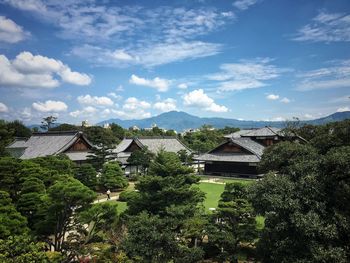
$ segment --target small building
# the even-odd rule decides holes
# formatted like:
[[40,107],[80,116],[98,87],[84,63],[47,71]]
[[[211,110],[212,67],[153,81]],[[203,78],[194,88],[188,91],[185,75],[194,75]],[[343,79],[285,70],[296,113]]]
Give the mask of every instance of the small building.
[[34,132],[30,138],[18,138],[8,146],[6,148],[12,156],[22,159],[30,159],[38,157],[42,157],[52,155],[65,154],[73,161],[80,164],[86,161],[88,155],[91,155],[91,151],[93,144],[89,142],[82,132],[76,131],[60,131],[58,132],[35,133]]
[[163,149],[164,151],[177,153],[181,150],[186,150],[189,155],[192,151],[180,141],[177,137],[169,136],[143,136],[145,137],[129,138],[124,138],[117,146],[113,151],[117,156],[117,160],[121,163],[123,168],[125,169],[125,173],[128,174],[132,173],[136,171],[136,167],[129,165],[127,161],[130,156],[134,151],[144,149],[146,146],[148,150],[154,154],[158,152]]
[[[204,173],[212,175],[231,176],[254,177],[258,176],[257,166],[261,159],[264,149],[269,146],[287,139],[282,129],[270,127],[266,127],[258,129],[241,130],[228,135],[224,136],[228,140],[210,151],[195,158],[196,160],[205,162]],[[297,136],[293,136],[293,140],[302,142],[306,140]]]

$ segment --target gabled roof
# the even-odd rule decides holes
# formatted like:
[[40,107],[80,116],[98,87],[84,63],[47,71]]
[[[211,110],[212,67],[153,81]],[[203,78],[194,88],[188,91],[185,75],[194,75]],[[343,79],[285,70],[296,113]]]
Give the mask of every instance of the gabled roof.
[[231,138],[250,137],[263,137],[280,136],[284,136],[282,132],[282,129],[273,127],[262,127],[264,128],[255,129],[239,130],[239,131],[223,136],[226,138]]
[[166,151],[170,152],[174,152],[176,153],[181,150],[185,150],[190,153],[191,151],[188,147],[183,144],[177,137],[169,136],[153,136],[151,137],[147,137],[127,138],[123,139],[121,143],[117,145],[117,146],[113,151],[113,152],[118,153],[124,152],[130,145],[133,141],[134,142],[141,147],[139,148],[146,147],[147,147],[150,152],[157,153],[159,150],[163,149]]
[[85,140],[87,144],[91,147],[93,146],[85,137],[81,132],[55,132],[37,133],[33,133],[29,139],[25,141],[23,139],[19,140],[16,140],[6,148],[9,149],[24,148],[24,153],[19,157],[22,159],[29,159],[33,158],[59,154],[62,153],[68,149],[81,137]]
[[[254,163],[260,161],[262,155],[265,148],[264,146],[256,142],[249,138],[231,138],[230,140],[220,145],[207,153],[201,155],[194,159],[197,159],[195,160],[208,161],[232,162]],[[220,153],[214,151],[226,143],[233,143],[245,149],[248,153]]]

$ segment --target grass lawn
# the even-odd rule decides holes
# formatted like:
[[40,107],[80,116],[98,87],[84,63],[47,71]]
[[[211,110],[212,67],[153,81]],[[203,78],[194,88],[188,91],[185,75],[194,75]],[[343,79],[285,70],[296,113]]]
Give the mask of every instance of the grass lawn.
[[218,184],[212,183],[203,182],[199,183],[199,188],[206,194],[206,198],[204,202],[205,209],[208,213],[209,210],[207,209],[211,208],[215,208],[218,206],[218,202],[222,193],[224,190],[225,185],[223,184]]

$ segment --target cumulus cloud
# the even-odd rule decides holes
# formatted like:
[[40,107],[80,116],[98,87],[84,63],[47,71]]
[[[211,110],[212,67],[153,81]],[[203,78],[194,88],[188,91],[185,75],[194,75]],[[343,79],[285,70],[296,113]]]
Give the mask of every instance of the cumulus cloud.
[[240,10],[245,10],[249,8],[251,6],[257,3],[259,1],[257,0],[238,0],[233,3],[233,7],[234,6]]
[[204,93],[203,89],[199,89],[188,93],[183,96],[183,101],[185,106],[194,107],[202,109],[206,111],[217,112],[227,112],[228,108],[227,107],[216,104],[213,99],[208,96],[208,95]]
[[274,94],[270,94],[265,97],[269,100],[278,100],[279,99],[279,95]]
[[49,88],[59,87],[60,82],[56,77],[56,75],[60,76],[62,82],[78,85],[89,85],[92,79],[86,74],[72,71],[69,67],[58,60],[39,55],[34,55],[29,52],[22,52],[17,55],[15,59],[11,61],[4,55],[0,55],[0,85],[3,86]]
[[133,74],[128,81],[132,84],[143,86],[151,87],[156,89],[160,92],[164,92],[168,90],[170,83],[170,81],[168,80],[157,77],[156,77],[153,79],[147,79],[140,77],[137,76]]
[[112,97],[113,98],[118,100],[122,99],[122,96],[121,95],[117,95],[115,92],[111,92],[107,94],[109,95],[108,96]]
[[80,104],[87,105],[105,106],[111,106],[113,105],[113,101],[109,98],[104,96],[99,97],[97,96],[92,96],[88,94],[84,96],[82,95],[77,98],[77,100]]
[[0,102],[0,113],[5,113],[9,111],[7,105],[5,105],[5,104]]
[[306,25],[299,29],[296,35],[292,40],[299,41],[324,42],[339,42],[341,41],[346,42],[350,42],[350,14],[338,13],[332,13],[320,12],[315,18],[314,16],[312,23]]
[[281,99],[280,102],[288,104],[289,102],[290,104],[290,99],[289,99],[285,97]]
[[346,88],[350,87],[350,60],[341,60],[339,61],[332,61],[329,66],[309,71],[302,73],[297,76],[301,81],[297,85],[296,89],[300,91],[306,91],[322,89]]
[[241,60],[237,63],[229,63],[220,65],[221,72],[220,72],[206,76],[210,80],[219,81],[219,91],[228,91],[248,89],[257,88],[263,87],[267,85],[266,81],[279,77],[281,73],[288,71],[288,69],[279,68],[269,63],[273,60],[267,58],[257,58],[253,60]]
[[188,87],[189,86],[185,83],[180,83],[178,86],[179,89],[187,89]]
[[176,100],[175,100],[171,98],[168,98],[163,101],[156,102],[153,106],[153,108],[157,110],[162,112],[166,112],[176,110]]
[[36,102],[32,104],[32,107],[36,110],[42,112],[60,112],[65,111],[69,108],[68,107],[64,102],[60,101],[46,100],[48,101],[42,102]]
[[28,32],[24,31],[22,27],[18,25],[12,20],[3,16],[0,16],[0,42],[4,42],[12,44],[15,43],[22,41],[27,38],[31,34]]
[[69,115],[75,118],[79,117],[83,117],[92,116],[98,112],[98,110],[94,107],[90,106],[86,106],[88,107],[85,107],[81,110],[77,110],[69,113]]

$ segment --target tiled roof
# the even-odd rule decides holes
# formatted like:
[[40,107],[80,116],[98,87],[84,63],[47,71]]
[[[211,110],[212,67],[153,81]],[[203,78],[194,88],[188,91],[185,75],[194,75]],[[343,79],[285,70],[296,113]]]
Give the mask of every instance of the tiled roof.
[[249,137],[267,137],[279,135],[280,136],[284,136],[282,132],[282,129],[273,127],[265,127],[257,129],[242,130],[223,136],[226,138],[230,138]]
[[211,161],[230,162],[242,162],[247,163],[245,162],[251,163],[255,163],[260,161],[259,157],[253,154],[243,154],[225,153],[206,153],[208,154],[203,154],[194,159],[204,161]]
[[256,142],[249,138],[232,138],[231,141],[236,144],[242,147],[252,153],[260,157],[261,157],[265,148],[264,146],[259,143]]
[[151,152],[156,153],[160,150],[163,149],[166,151],[170,152],[174,152],[176,153],[181,150],[185,150],[190,153],[191,151],[190,149],[183,144],[175,137],[169,137],[141,137],[132,139],[128,138],[124,139],[114,150],[115,153],[120,153],[126,150],[130,144],[134,141],[140,145],[142,146],[146,146]]
[[[83,136],[81,132],[48,132],[46,133],[34,133],[27,141],[21,140],[17,140],[7,147],[7,149],[25,148],[24,153],[19,157],[22,159],[28,159],[45,156],[58,154],[63,152],[69,148],[80,136]],[[86,142],[92,146],[90,142],[89,143],[85,138]]]

